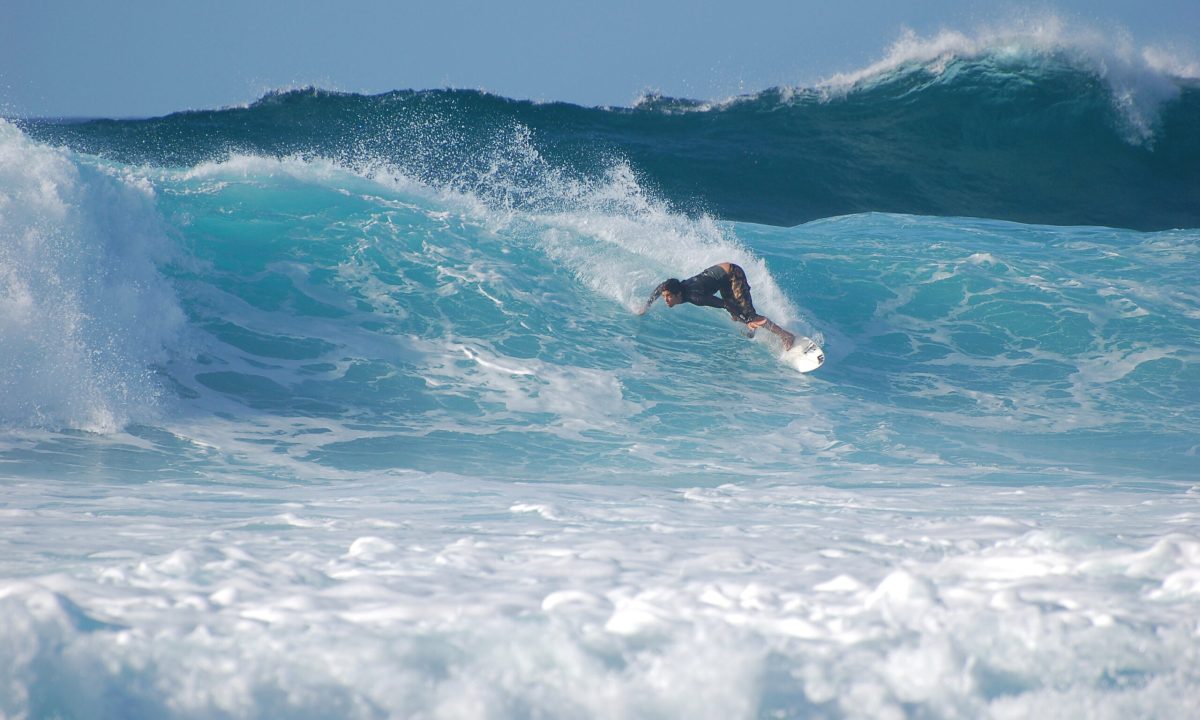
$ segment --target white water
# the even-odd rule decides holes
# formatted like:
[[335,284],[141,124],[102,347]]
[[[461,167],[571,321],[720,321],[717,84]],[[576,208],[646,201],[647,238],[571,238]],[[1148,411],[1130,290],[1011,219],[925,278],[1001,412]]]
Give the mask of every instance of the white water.
[[147,182],[128,173],[73,163],[67,153],[35,144],[10,124],[0,119],[0,397],[0,425],[63,426],[102,431],[112,431],[135,419],[144,419],[154,406],[157,387],[147,366],[165,360],[164,349],[184,322],[172,288],[163,280],[156,267],[169,253],[166,231],[154,203],[154,191]]
[[[4,489],[6,546],[41,546],[18,563],[31,577],[0,583],[2,670],[8,689],[0,708],[9,715],[311,717],[906,717],[916,708],[932,717],[1162,718],[1199,702],[1196,607],[1200,593],[1200,560],[1195,493],[1149,495],[1089,489],[928,486],[911,490],[758,485],[668,490],[626,486],[491,483],[451,476],[384,473],[376,477],[302,485],[161,482],[120,487],[58,486],[52,499],[34,483]],[[47,562],[60,569],[49,576],[36,571]],[[1102,530],[1120,516],[1119,532]]]

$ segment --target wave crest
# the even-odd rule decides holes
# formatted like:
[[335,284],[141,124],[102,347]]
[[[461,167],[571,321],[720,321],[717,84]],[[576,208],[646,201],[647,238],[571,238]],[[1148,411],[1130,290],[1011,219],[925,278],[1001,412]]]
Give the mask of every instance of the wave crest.
[[1200,143],[1193,129],[1200,123],[1200,72],[1178,52],[1138,46],[1123,35],[1073,30],[1054,19],[968,34],[948,30],[927,38],[906,32],[876,64],[805,87],[782,87],[712,103],[648,95],[631,108],[587,108],[565,104],[540,104],[462,90],[398,91],[370,97],[306,88],[271,94],[245,108],[180,114],[152,120],[28,124],[28,132],[39,139],[135,164],[187,168],[236,156],[322,158],[353,168],[390,167],[423,184],[466,192],[496,205],[526,210],[560,203],[540,179],[553,175],[553,193],[569,186],[587,187],[615,167],[627,165],[647,191],[688,215],[782,225],[863,212],[982,217],[1038,224],[1099,225],[1149,230],[1200,226]]
[[1111,92],[1113,103],[1128,123],[1130,141],[1150,142],[1160,105],[1179,96],[1182,85],[1200,78],[1200,64],[1183,57],[1179,51],[1155,46],[1139,46],[1127,32],[1107,33],[1066,23],[1057,15],[980,29],[975,34],[945,29],[929,37],[906,28],[881,59],[863,68],[834,75],[819,82],[815,89],[827,96],[842,96],[855,90],[890,81],[898,75],[918,71],[943,76],[948,69],[963,61],[987,63],[998,70],[1023,73],[1036,79],[1037,72],[1048,65],[1060,65],[1101,79]]

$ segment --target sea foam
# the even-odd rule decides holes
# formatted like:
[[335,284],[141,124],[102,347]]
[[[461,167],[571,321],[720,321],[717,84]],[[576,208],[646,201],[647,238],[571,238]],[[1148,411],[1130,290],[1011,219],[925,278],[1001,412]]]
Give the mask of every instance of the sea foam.
[[156,266],[171,253],[164,226],[155,208],[153,188],[129,172],[94,163],[81,163],[70,153],[34,143],[10,123],[0,121],[0,422],[12,426],[67,427],[107,432],[143,415],[154,406],[158,386],[148,367],[163,358],[164,347],[182,326],[183,316],[173,291]]

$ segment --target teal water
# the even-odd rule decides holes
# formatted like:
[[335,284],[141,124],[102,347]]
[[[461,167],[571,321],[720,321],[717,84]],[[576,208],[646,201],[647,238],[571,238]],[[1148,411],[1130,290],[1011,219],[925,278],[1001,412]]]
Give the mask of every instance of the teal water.
[[1085,55],[1071,49],[1019,51],[1007,47],[970,55],[921,55],[865,77],[808,88],[779,88],[715,103],[648,96],[632,108],[586,108],[559,103],[530,103],[469,91],[399,91],[370,97],[311,89],[270,94],[247,107],[187,112],[146,120],[26,123],[35,138],[134,164],[188,166],[231,154],[325,157],[354,168],[385,165],[428,184],[452,187],[525,208],[559,204],[561,187],[546,194],[524,157],[511,152],[516,145],[529,146],[563,177],[586,181],[619,162],[633,167],[643,186],[684,212],[779,225],[865,212],[984,217],[1035,223],[1114,226],[1153,231],[1200,224],[1200,145],[1194,129],[1200,122],[1200,89],[1195,80],[1133,64],[1128,58]]

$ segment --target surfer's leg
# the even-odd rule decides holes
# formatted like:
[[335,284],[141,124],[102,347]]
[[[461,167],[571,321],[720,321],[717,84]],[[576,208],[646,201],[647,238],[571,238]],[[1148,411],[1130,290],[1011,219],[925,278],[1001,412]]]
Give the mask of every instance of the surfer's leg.
[[772,322],[768,319],[761,316],[757,316],[762,318],[762,323],[759,328],[765,328],[773,332],[779,336],[780,340],[784,341],[784,351],[792,349],[793,344],[796,344],[796,336]]
[[720,289],[722,299],[726,301],[726,305],[737,320],[747,323],[755,322],[762,317],[755,311],[750,293],[750,287],[744,272],[740,266],[731,265],[725,283]]
[[753,306],[749,283],[743,270],[740,266],[734,264],[730,266],[727,285],[721,288],[722,298],[727,301],[731,314],[736,311],[735,319],[745,322],[752,338],[756,329],[765,328],[780,337],[785,351],[790,350],[795,341],[794,335],[757,312]]

